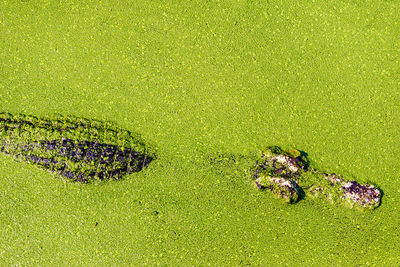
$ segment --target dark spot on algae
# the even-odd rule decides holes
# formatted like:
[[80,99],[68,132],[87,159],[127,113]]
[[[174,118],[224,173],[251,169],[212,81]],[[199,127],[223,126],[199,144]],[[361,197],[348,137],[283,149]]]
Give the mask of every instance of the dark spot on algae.
[[307,196],[314,198],[323,198],[331,202],[357,208],[362,210],[375,209],[380,205],[382,194],[381,190],[370,184],[360,184],[355,181],[347,181],[341,176],[334,173],[330,174],[323,172],[311,167],[306,153],[295,149],[289,151],[285,151],[276,146],[268,146],[262,153],[252,170],[252,177],[258,189],[271,191],[277,198],[281,198],[288,203],[295,203]]
[[91,181],[108,179],[117,180],[127,174],[138,172],[148,165],[156,156],[155,152],[146,145],[140,136],[119,128],[110,123],[74,117],[58,116],[43,118],[25,115],[12,115],[8,113],[0,113],[0,147],[1,151],[12,156],[16,159],[25,161],[56,173],[69,180],[86,183]]

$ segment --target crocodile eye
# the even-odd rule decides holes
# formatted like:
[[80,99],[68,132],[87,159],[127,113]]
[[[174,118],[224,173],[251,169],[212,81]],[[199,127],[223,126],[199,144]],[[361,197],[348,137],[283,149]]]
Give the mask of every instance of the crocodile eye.
[[288,152],[289,156],[293,157],[294,158],[300,157],[301,154],[300,151],[297,150],[297,149],[293,149],[289,151]]

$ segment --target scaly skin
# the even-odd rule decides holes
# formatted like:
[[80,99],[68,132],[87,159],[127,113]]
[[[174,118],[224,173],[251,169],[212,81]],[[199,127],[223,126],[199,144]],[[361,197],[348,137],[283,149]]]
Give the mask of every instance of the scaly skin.
[[270,146],[262,154],[261,158],[258,160],[254,169],[253,178],[257,187],[261,190],[267,189],[274,193],[276,197],[281,198],[288,203],[295,203],[300,197],[300,192],[304,192],[304,195],[319,198],[325,198],[332,202],[345,204],[345,205],[362,209],[374,209],[380,205],[381,197],[381,191],[374,186],[369,184],[360,184],[355,181],[348,181],[339,175],[321,172],[309,166],[309,161],[298,150],[284,151],[280,148],[276,146]]
[[14,116],[8,113],[0,113],[0,147],[1,151],[12,156],[16,159],[26,161],[42,168],[47,169],[71,180],[81,182],[87,182],[95,180],[118,179],[127,174],[139,171],[155,158],[155,153],[150,151],[139,137],[134,135],[128,131],[115,127],[111,124],[98,121],[79,118],[58,116],[50,118],[39,119],[33,116],[19,115]]

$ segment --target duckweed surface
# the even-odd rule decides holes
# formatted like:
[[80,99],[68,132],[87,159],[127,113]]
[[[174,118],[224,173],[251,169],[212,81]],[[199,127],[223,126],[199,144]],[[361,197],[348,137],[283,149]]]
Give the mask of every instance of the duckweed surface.
[[[157,148],[157,158],[141,171],[126,175],[124,179],[91,185],[65,182],[30,164],[19,163],[0,152],[0,264],[5,265],[51,265],[216,266],[337,265],[398,265],[400,261],[398,253],[400,217],[399,138],[400,119],[399,100],[400,7],[396,1],[223,1],[88,1],[0,1],[0,111],[44,117],[51,114],[60,114],[116,123],[122,129],[140,133],[146,142]],[[255,164],[253,158],[268,144],[304,149],[318,165],[314,168],[342,174],[346,179],[375,185],[383,191],[381,207],[369,212],[360,212],[320,201],[302,201],[290,206],[256,189],[246,170]],[[226,155],[212,164],[209,158],[217,154]],[[232,159],[229,155],[244,155]]]

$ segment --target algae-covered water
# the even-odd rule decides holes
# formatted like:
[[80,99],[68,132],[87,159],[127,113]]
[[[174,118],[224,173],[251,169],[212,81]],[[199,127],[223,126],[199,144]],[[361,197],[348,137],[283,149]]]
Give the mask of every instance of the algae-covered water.
[[[80,265],[247,266],[263,266],[283,264],[328,265],[399,265],[400,221],[399,135],[400,121],[400,7],[396,1],[235,1],[63,1],[41,1],[27,0],[0,2],[0,111],[44,116],[56,113],[113,122],[121,128],[140,133],[147,142],[158,148],[158,157],[142,171],[127,176],[122,180],[90,185],[64,182],[48,172],[0,154],[0,265]],[[381,206],[370,213],[305,198],[295,205],[284,204],[267,192],[258,192],[245,170],[251,163],[214,164],[211,155],[248,155],[259,152],[267,145],[280,145],[304,150],[323,169],[342,174],[348,178],[377,185],[384,193]]]

